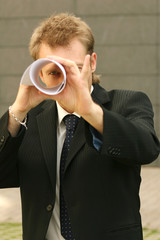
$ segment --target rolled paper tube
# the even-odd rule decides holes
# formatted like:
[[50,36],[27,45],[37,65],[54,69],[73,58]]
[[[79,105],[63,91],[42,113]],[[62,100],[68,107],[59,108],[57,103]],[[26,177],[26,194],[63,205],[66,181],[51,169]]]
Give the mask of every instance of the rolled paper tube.
[[[56,61],[50,59],[44,58],[34,61],[27,69],[26,69],[22,76],[20,83],[22,85],[32,85],[42,92],[48,95],[56,95],[60,93],[64,88],[66,84],[66,72],[64,68],[61,64]],[[52,87],[46,88],[48,87],[43,86],[39,78],[39,74],[43,67],[49,63],[53,63],[57,65],[61,71],[63,75],[63,81],[57,85]]]

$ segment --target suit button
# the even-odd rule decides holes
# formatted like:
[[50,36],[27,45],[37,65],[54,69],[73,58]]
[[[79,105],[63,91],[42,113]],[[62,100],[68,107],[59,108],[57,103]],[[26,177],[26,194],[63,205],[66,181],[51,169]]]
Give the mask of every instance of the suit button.
[[1,136],[0,141],[0,151],[3,147],[5,142],[5,137],[3,136]]
[[5,137],[3,135],[0,140],[1,143],[4,143],[5,139]]
[[46,208],[46,209],[48,212],[52,210],[52,205],[50,203]]

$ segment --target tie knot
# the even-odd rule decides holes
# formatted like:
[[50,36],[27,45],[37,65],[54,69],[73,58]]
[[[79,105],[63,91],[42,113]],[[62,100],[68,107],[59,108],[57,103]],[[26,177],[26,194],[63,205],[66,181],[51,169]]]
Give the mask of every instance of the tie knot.
[[67,130],[75,130],[77,124],[79,119],[76,115],[70,114],[69,114],[65,116],[63,120]]

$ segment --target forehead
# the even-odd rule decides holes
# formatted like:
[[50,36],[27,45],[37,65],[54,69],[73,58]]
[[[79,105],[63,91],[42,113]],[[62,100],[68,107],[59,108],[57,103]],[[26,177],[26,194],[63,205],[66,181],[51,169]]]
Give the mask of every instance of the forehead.
[[42,43],[39,50],[39,56],[37,57],[42,58],[47,57],[49,55],[53,55],[57,56],[71,60],[75,61],[81,59],[85,60],[84,59],[84,58],[87,52],[86,48],[79,40],[75,39],[74,39],[66,46],[61,46],[51,47],[47,44],[46,43]]

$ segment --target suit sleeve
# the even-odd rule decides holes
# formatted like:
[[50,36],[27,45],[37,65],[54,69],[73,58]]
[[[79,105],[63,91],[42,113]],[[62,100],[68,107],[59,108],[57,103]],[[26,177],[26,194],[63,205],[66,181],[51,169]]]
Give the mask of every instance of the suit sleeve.
[[107,155],[115,160],[119,161],[124,164],[130,165],[141,164],[147,164],[152,162],[158,157],[160,148],[159,141],[156,135],[154,130],[153,115],[152,106],[149,99],[144,93],[138,92],[133,92],[129,95],[125,95],[122,91],[121,95],[113,100],[112,106],[110,110],[108,110],[104,107],[103,109],[104,113],[104,122],[103,143],[101,149],[101,154]]
[[11,187],[18,187],[19,183],[18,178],[18,167],[17,169],[18,161],[18,150],[21,144],[23,138],[24,132],[23,130],[20,131],[17,137],[12,137],[9,132],[8,129],[8,115],[9,117],[8,110],[2,117],[0,120],[0,188]]

